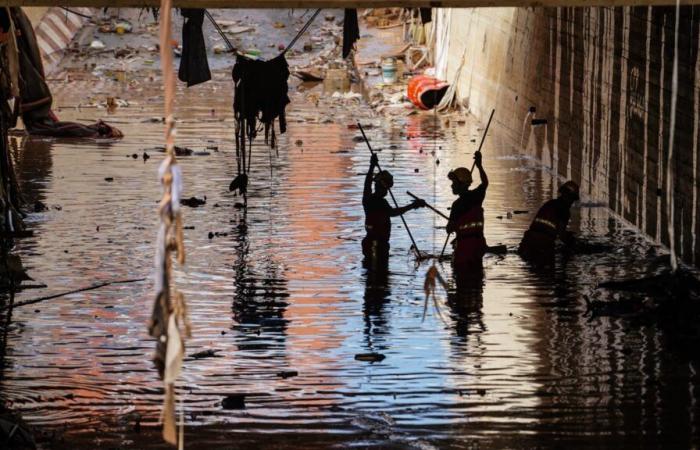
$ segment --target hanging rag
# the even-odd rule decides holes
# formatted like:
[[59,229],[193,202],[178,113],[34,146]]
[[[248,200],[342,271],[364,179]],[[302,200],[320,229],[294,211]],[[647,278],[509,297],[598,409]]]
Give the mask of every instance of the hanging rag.
[[342,55],[343,59],[347,58],[354,46],[356,41],[360,38],[357,11],[356,9],[345,9],[344,12],[343,37],[343,44]]
[[257,122],[261,122],[265,130],[265,142],[275,149],[276,141],[274,123],[275,119],[279,119],[279,130],[282,135],[286,130],[286,123],[285,108],[290,102],[288,95],[288,78],[290,73],[286,57],[282,54],[268,61],[254,60],[238,54],[232,73],[235,89],[233,107],[236,124],[236,139],[237,149],[245,149],[246,137],[250,144],[257,135]]
[[211,80],[211,75],[207,59],[206,46],[202,29],[206,9],[192,9],[182,8],[181,13],[185,20],[182,29],[182,52],[178,74],[178,78],[190,87]]
[[420,18],[421,16],[421,21],[424,25],[432,21],[432,9],[430,8],[419,8]]

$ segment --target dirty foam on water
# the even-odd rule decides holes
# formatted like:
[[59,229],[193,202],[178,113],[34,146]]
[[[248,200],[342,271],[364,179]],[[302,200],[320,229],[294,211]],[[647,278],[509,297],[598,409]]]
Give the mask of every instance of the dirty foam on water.
[[[187,267],[177,270],[177,286],[186,294],[193,328],[186,354],[216,348],[216,357],[185,361],[180,389],[188,427],[218,424],[233,433],[346,433],[348,446],[370,444],[353,440],[354,433],[370,433],[376,442],[399,442],[423,448],[466,445],[474,439],[495,446],[550,444],[550,439],[613,446],[620,442],[653,445],[670,436],[684,447],[698,440],[697,365],[669,352],[662,332],[653,325],[632,325],[625,317],[590,317],[583,296],[606,298],[593,289],[599,281],[645,274],[651,265],[646,241],[609,216],[605,207],[583,207],[574,211],[571,227],[585,236],[623,248],[611,253],[572,257],[551,274],[533,272],[512,250],[507,256],[487,255],[483,292],[464,298],[440,296],[447,327],[430,306],[423,321],[423,284],[429,261],[417,266],[399,218],[393,220],[391,258],[387,280],[365,274],[360,246],[363,235],[362,184],[369,160],[366,146],[348,126],[358,120],[375,125],[368,133],[384,167],[394,172],[394,191],[401,204],[409,203],[408,189],[445,211],[453,199],[446,176],[450,168],[470,165],[480,134],[474,121],[435,128],[433,116],[412,115],[394,120],[371,118],[364,107],[321,99],[316,107],[303,92],[292,94],[288,133],[280,138],[279,155],[270,154],[259,138],[255,145],[248,212],[237,208],[227,186],[235,174],[230,83],[224,74],[216,81],[178,93],[178,144],[206,154],[181,157],[186,196],[208,197],[206,206],[185,209]],[[163,125],[147,121],[163,112],[156,86],[145,85],[143,92],[122,94],[136,104],[108,116],[127,136],[120,142],[79,142],[23,138],[15,154],[18,177],[30,204],[40,199],[50,210],[29,215],[26,221],[36,237],[21,240],[17,248],[32,277],[49,288],[18,293],[17,302],[110,280],[151,276],[160,188],[155,174],[163,155],[151,149],[163,143]],[[73,433],[111,428],[118,419],[138,413],[144,425],[157,423],[163,392],[150,358],[155,347],[145,328],[153,300],[151,279],[146,282],[114,285],[15,309],[8,335],[6,367],[0,380],[2,395],[32,425],[64,425]],[[552,176],[499,137],[496,126],[484,145],[485,166],[491,181],[485,204],[487,241],[515,247],[540,203],[552,196]],[[438,254],[444,241],[444,220],[423,209],[405,214],[421,250]],[[86,93],[108,95],[116,85],[56,84],[56,105],[77,105]],[[91,119],[105,110],[64,108],[58,111],[63,120]],[[245,410],[225,410],[220,404],[226,394],[245,394]],[[354,355],[373,351],[387,356],[382,362],[356,361]],[[447,262],[438,268],[448,279],[452,272]],[[281,378],[281,371],[298,371],[298,376]]]

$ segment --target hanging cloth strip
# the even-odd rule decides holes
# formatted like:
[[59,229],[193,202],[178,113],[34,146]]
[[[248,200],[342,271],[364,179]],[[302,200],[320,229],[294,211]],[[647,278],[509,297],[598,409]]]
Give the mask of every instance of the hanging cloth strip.
[[178,77],[181,81],[186,82],[188,87],[211,80],[211,75],[207,59],[206,46],[202,30],[204,18],[206,10],[202,9],[188,9],[182,8],[181,13],[185,20],[182,30],[182,54],[178,73]]
[[347,58],[354,47],[356,41],[360,39],[360,35],[358,22],[357,9],[345,9],[344,12],[343,37],[343,42],[342,55],[343,59]]

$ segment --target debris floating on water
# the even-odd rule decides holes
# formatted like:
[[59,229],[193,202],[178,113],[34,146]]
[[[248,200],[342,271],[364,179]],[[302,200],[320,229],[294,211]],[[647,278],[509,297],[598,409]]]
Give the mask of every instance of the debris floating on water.
[[373,362],[379,362],[384,360],[385,359],[385,355],[378,353],[363,353],[361,354],[356,354],[354,358],[354,359],[358,361]]

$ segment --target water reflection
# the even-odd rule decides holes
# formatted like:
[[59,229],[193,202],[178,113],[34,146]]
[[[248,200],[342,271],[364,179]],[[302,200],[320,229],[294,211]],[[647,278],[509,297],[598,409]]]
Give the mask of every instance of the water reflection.
[[[182,92],[178,145],[203,150],[202,135],[220,150],[181,158],[187,196],[207,196],[206,206],[184,209],[188,265],[175,276],[188,301],[194,329],[187,353],[216,348],[218,357],[184,362],[186,423],[202,427],[219,424],[257,434],[337,432],[347,446],[365,445],[354,440],[363,417],[381,417],[383,436],[421,437],[439,447],[463,447],[466,442],[483,442],[485,447],[546,446],[555,440],[565,446],[655,446],[671,435],[680,448],[698,442],[698,368],[696,326],[660,309],[650,314],[589,308],[585,301],[633,300],[631,295],[595,288],[601,281],[642,276],[659,269],[658,252],[604,209],[586,205],[572,211],[571,228],[584,238],[612,246],[603,253],[559,255],[550,269],[540,271],[513,254],[485,256],[483,276],[468,284],[455,280],[443,303],[447,326],[432,313],[422,320],[424,266],[416,268],[408,239],[398,220],[393,224],[390,260],[374,266],[363,266],[360,242],[363,235],[362,180],[370,156],[351,125],[366,112],[320,97],[318,109],[296,93],[289,113],[290,133],[281,140],[279,160],[262,147],[254,147],[248,212],[238,209],[227,188],[235,170],[229,120],[211,120],[211,101],[217,111],[228,111],[230,98],[216,94],[231,88],[216,81],[201,88]],[[20,292],[18,301],[97,281],[148,276],[152,266],[156,203],[161,191],[156,176],[158,153],[146,162],[130,156],[162,143],[162,125],[147,121],[162,110],[154,101],[114,113],[128,137],[110,147],[31,139],[16,148],[18,178],[28,198],[62,207],[28,216],[36,236],[20,241],[17,249],[34,277],[49,286],[44,292]],[[0,390],[32,424],[66,423],[74,434],[136,410],[146,424],[156,424],[161,400],[159,383],[148,360],[154,346],[145,329],[152,286],[146,283],[110,287],[17,309],[7,333],[7,357]],[[453,201],[446,175],[450,168],[470,165],[479,135],[476,123],[453,121],[436,134],[433,116],[415,115],[387,120],[374,118],[369,135],[387,169],[393,171],[398,203],[408,204],[407,189],[442,209]],[[495,128],[482,151],[491,182],[484,205],[486,241],[516,247],[538,207],[554,193],[552,173],[519,154]],[[423,209],[406,218],[422,251],[439,254],[444,238],[443,220]],[[232,411],[220,407],[223,394],[245,393],[247,409]],[[354,355],[371,351],[386,355],[382,362],[355,361]],[[62,91],[56,98],[74,99],[91,86],[78,87],[78,92]],[[452,267],[444,263],[441,274],[451,281]],[[85,113],[63,111],[67,121]],[[277,376],[283,370],[299,372],[288,378]]]
[[453,325],[456,335],[466,341],[471,334],[487,331],[483,319],[483,276],[478,275],[470,277],[457,277],[455,280],[455,288],[449,291],[447,297],[447,304],[450,309]]
[[362,265],[365,269],[365,286],[363,306],[364,326],[364,331],[366,347],[369,352],[379,352],[387,348],[383,338],[389,333],[388,326],[389,324],[386,316],[385,307],[390,301],[391,295],[389,264],[388,257],[377,256],[376,258],[365,258]]

